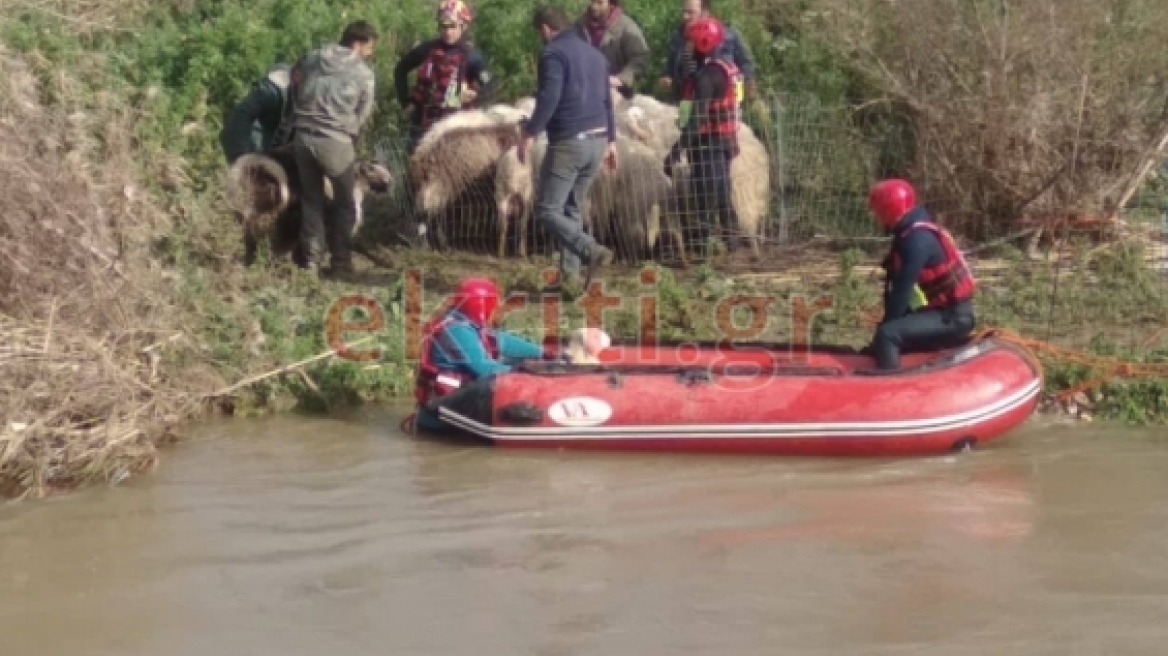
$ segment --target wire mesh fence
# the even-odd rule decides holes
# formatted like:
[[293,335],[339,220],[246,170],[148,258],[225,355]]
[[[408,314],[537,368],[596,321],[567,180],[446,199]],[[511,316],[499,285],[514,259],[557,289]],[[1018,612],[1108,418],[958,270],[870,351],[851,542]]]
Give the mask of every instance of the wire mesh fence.
[[[876,245],[869,254],[886,247],[865,203],[868,187],[876,178],[913,173],[926,205],[937,210],[940,222],[954,231],[983,282],[979,314],[984,325],[1024,325],[1028,331],[1077,348],[1100,338],[1114,345],[1147,350],[1168,316],[1164,279],[1166,213],[1163,169],[1135,185],[1113,222],[1060,205],[1057,194],[1038,195],[1019,215],[988,221],[983,210],[941,193],[929,178],[931,161],[910,127],[896,121],[874,120],[866,109],[824,105],[809,97],[783,96],[747,102],[738,136],[739,154],[725,171],[699,158],[684,158],[668,172],[664,161],[679,137],[676,106],[639,96],[621,103],[617,112],[619,167],[614,171],[600,170],[585,197],[573,199],[585,231],[629,263],[691,264],[706,261],[717,267],[728,260],[710,258],[729,247],[752,252],[759,267],[782,270],[814,260],[810,245],[828,240]],[[386,138],[377,143],[378,155],[398,174],[384,225],[401,241],[450,251],[492,255],[508,259],[557,253],[555,242],[540,218],[542,164],[547,157],[547,142],[540,138],[522,163],[514,146],[520,134],[515,123],[532,107],[529,101],[461,115],[435,126],[410,158],[404,140]],[[1085,145],[1074,152],[1103,152]],[[830,268],[837,268],[838,256],[829,255]]]
[[566,204],[566,214],[582,223],[584,230],[627,262],[654,260],[666,264],[697,262],[724,249],[748,248],[756,255],[768,245],[788,245],[820,235],[875,236],[865,208],[866,187],[873,174],[869,161],[857,154],[863,145],[847,124],[848,112],[801,99],[759,101],[747,108],[736,138],[738,151],[726,170],[708,148],[686,151],[668,171],[664,162],[680,135],[677,107],[641,95],[620,103],[617,113],[619,163],[615,171],[602,167],[582,200],[548,188],[541,210],[541,174],[547,148],[546,138],[537,141],[525,161],[520,162],[514,145],[523,111],[501,104],[484,111],[466,112],[436,124],[410,155],[402,138],[382,138],[377,145],[378,156],[400,174],[390,215],[398,238],[419,246],[509,257],[553,254],[558,248],[539,218]]

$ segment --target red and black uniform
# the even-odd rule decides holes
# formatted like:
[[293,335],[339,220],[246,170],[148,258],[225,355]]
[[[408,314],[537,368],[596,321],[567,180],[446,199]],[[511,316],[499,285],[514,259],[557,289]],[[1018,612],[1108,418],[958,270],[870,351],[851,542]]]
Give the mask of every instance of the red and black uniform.
[[698,240],[703,243],[716,215],[726,231],[726,242],[731,251],[739,245],[741,238],[738,219],[732,201],[731,160],[739,154],[737,134],[740,122],[740,113],[736,92],[736,82],[742,77],[734,63],[708,58],[683,85],[682,100],[692,103],[692,111],[666,161],[666,171],[668,175],[684,150],[691,164],[694,206],[685,210],[697,213],[691,224],[699,227]]
[[[494,82],[485,67],[483,55],[464,39],[449,45],[439,38],[420,44],[404,56],[395,67],[395,89],[397,97],[402,106],[413,106],[412,122],[417,139],[436,121],[455,112],[476,106],[477,101],[460,106],[447,106],[448,91],[457,95],[464,87],[473,90],[482,98]],[[408,87],[407,74],[417,70],[416,80],[412,92]]]
[[739,153],[737,136],[740,120],[740,111],[736,93],[741,74],[737,67],[732,63],[717,59],[710,59],[683,84],[682,100],[692,102],[694,107],[689,124],[683,127],[679,142],[682,148],[689,152],[705,149],[727,151],[731,159]]
[[[894,228],[892,246],[884,265],[888,274],[884,317],[875,334],[873,345],[879,369],[896,369],[899,365],[899,355],[902,348],[928,350],[940,348],[964,341],[972,331],[976,322],[972,304],[977,285],[975,278],[949,233],[935,224],[926,209],[916,208],[907,213]],[[913,311],[909,307],[916,286],[925,294],[926,305]]]

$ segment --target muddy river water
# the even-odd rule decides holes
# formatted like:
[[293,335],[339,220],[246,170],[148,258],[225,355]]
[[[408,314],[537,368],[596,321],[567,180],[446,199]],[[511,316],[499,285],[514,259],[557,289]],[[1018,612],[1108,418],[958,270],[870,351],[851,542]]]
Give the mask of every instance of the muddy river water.
[[796,460],[725,457],[516,452],[430,441],[397,433],[399,416],[392,408],[339,419],[284,417],[209,423],[194,440],[168,451],[160,471],[115,489],[96,489],[53,500],[0,507],[0,654],[50,656],[630,655],[925,654],[931,656],[1168,654],[1168,441],[1161,432],[1036,424],[1019,430],[995,448],[955,457],[920,460]]

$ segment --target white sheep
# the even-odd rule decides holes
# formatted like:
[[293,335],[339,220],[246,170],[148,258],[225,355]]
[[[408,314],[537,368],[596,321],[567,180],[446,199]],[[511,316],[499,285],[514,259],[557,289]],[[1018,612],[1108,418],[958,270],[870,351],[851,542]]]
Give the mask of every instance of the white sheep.
[[[672,237],[686,264],[679,225],[674,215],[669,214],[672,186],[655,154],[648,147],[624,136],[617,136],[618,168],[614,173],[603,168],[592,185],[582,208],[584,226],[599,242],[615,246],[618,253],[630,259],[644,256],[653,249],[663,231]],[[520,257],[527,257],[526,242],[542,160],[546,153],[547,142],[544,134],[534,144],[525,163],[519,163],[516,148],[511,148],[500,158],[496,176],[496,202],[500,219],[498,253],[501,258],[505,253],[508,226],[514,224],[517,232]]]
[[[738,133],[740,154],[732,160],[730,170],[732,186],[732,202],[740,223],[742,233],[749,242],[754,256],[758,258],[762,230],[769,208],[770,161],[768,153],[751,128],[744,123],[740,123]],[[680,136],[677,108],[646,96],[636,95],[624,106],[618,117],[618,129],[651,148],[663,161]],[[678,196],[677,203],[684,208],[681,200],[688,194],[692,197],[689,166],[684,161],[673,169],[673,180]]]
[[589,192],[590,210],[589,214],[598,240],[612,245],[618,254],[632,261],[650,254],[655,247],[662,232],[669,234],[681,254],[683,265],[688,266],[679,223],[674,212],[677,205],[670,200],[674,193],[672,182],[664,173],[662,162],[651,148],[631,138],[621,135],[617,137],[618,167],[616,171],[602,170]]
[[490,117],[488,125],[481,122],[486,113],[476,118],[472,112],[461,112],[454,117],[467,116],[470,125],[447,128],[429,147],[417,149],[409,161],[409,178],[414,200],[415,211],[419,213],[418,232],[424,243],[428,241],[429,228],[434,227],[434,236],[440,248],[447,248],[445,229],[440,217],[457,208],[460,200],[493,198],[497,165],[504,152],[516,145],[520,136],[518,123],[498,122]]
[[515,224],[518,241],[518,255],[523,258],[527,258],[527,239],[536,182],[538,178],[538,172],[548,145],[546,134],[542,134],[533,143],[524,163],[519,162],[516,148],[512,147],[505,151],[497,165],[495,181],[495,199],[498,215],[498,257],[505,257],[508,228],[511,224]]
[[599,354],[612,345],[611,337],[601,328],[578,328],[573,331],[564,353],[568,361],[573,364],[600,364]]

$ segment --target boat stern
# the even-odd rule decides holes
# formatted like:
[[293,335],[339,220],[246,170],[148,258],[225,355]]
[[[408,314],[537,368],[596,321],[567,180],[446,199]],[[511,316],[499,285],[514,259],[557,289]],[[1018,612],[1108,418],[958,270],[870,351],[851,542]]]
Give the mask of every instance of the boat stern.
[[[445,424],[482,438],[492,439],[495,422],[495,390],[500,378],[493,376],[487,376],[464,385],[455,392],[438,400],[434,408]],[[543,418],[543,411],[533,404],[522,402],[509,404],[499,410],[499,418],[509,424],[520,426],[528,426],[539,423]]]

